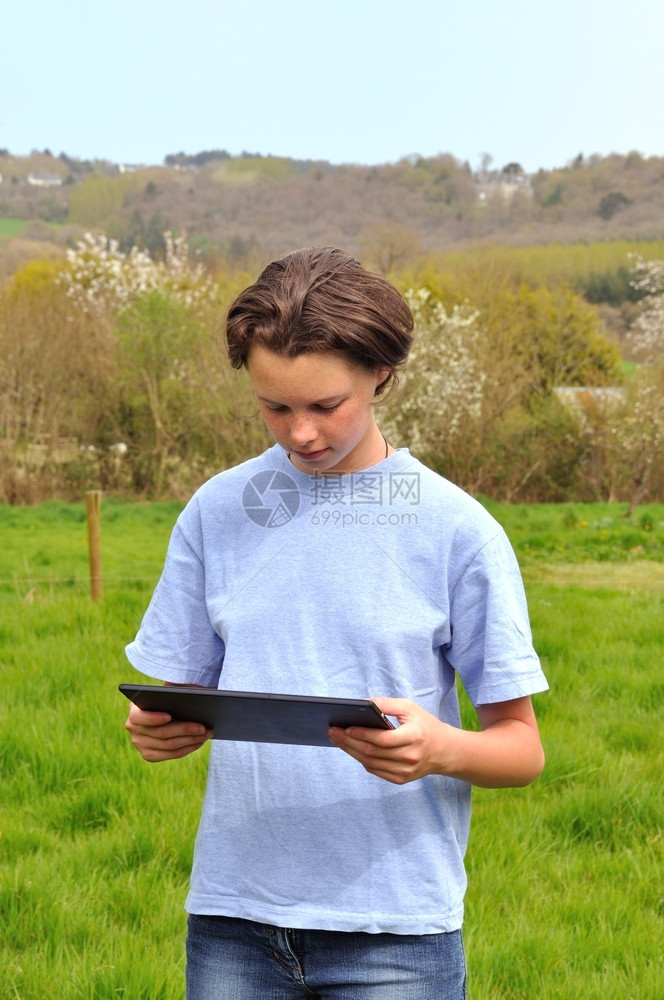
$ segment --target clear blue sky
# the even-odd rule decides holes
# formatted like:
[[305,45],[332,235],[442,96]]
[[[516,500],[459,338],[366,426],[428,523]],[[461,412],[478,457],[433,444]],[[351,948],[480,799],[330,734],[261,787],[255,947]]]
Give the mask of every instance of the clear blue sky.
[[664,155],[664,3],[660,0],[559,0],[552,4],[537,0],[247,0],[107,0],[102,4],[72,0],[61,2],[6,3],[1,20],[3,40],[0,68],[0,145],[19,155],[47,147],[54,153],[132,163],[161,163],[166,154],[215,148],[351,163],[380,164],[415,153],[427,156],[448,152],[477,168],[483,153],[491,154],[495,166],[518,160],[527,171],[563,165],[578,154],[640,151],[646,155]]

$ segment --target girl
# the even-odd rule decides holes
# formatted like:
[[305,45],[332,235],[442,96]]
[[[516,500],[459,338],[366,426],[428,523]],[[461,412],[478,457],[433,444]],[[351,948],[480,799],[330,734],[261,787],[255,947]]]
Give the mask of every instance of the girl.
[[[525,785],[539,775],[544,759],[530,696],[547,687],[531,642],[525,599],[514,555],[501,528],[472,498],[384,439],[375,420],[375,402],[391,387],[412,343],[412,318],[404,300],[390,284],[338,249],[299,250],[272,264],[236,299],[227,316],[227,342],[231,364],[247,368],[261,413],[276,444],[262,455],[214,477],[197,492],[176,523],[160,582],[127,657],[139,671],[165,682],[238,690],[367,698],[399,722],[396,730],[329,729],[330,748],[214,741],[186,909],[189,913],[187,1000],[284,1000],[303,997],[352,1000],[462,1000],[466,979],[461,932],[471,784],[489,787]],[[179,758],[196,750],[211,736],[203,727],[132,708],[126,725],[135,746],[148,762]],[[477,710],[481,732],[461,729],[455,683],[458,676]]]

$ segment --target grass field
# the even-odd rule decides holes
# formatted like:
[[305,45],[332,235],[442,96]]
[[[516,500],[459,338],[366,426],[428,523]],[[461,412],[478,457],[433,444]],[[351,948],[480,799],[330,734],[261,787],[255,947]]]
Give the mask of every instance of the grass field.
[[[116,684],[133,676],[122,650],[134,633],[158,575],[178,506],[105,502],[101,513],[105,599],[96,605],[89,600],[85,506],[50,503],[32,508],[0,508],[0,668],[3,684],[0,724],[3,788],[0,821],[0,997],[21,1000],[177,1000],[183,996],[184,899],[205,774],[206,751],[162,766],[147,766],[131,748],[122,726],[127,711]],[[552,689],[535,700],[548,757],[544,776],[529,789],[475,792],[466,928],[471,1000],[660,1000],[664,995],[664,794],[662,790],[664,686],[664,506],[650,506],[624,518],[624,508],[602,505],[507,507],[487,504],[509,533],[524,570],[536,644]]]
[[0,217],[0,240],[14,237],[19,235],[28,223],[29,220],[3,217]]
[[[8,239],[19,236],[23,233],[23,231],[30,222],[36,220],[23,219],[0,216],[0,240]],[[54,233],[63,227],[61,223],[48,222],[46,224]],[[40,221],[39,225],[44,225]]]

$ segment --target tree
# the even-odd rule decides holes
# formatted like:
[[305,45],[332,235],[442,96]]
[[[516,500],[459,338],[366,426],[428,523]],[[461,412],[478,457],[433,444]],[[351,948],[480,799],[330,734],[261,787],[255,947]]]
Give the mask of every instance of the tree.
[[201,263],[194,263],[189,260],[188,244],[184,236],[175,236],[169,231],[162,233],[164,248],[164,261],[154,261],[147,250],[141,250],[135,245],[126,253],[120,250],[119,243],[102,234],[95,236],[89,233],[67,252],[68,267],[63,270],[59,280],[76,306],[85,312],[107,314],[121,311],[137,296],[145,292],[157,290],[172,296],[183,304],[194,307],[210,301],[214,295],[214,285]]
[[472,256],[466,255],[442,273],[427,273],[419,288],[405,291],[416,319],[416,342],[400,388],[389,403],[386,433],[414,448],[421,458],[471,492],[512,499],[562,500],[573,496],[588,446],[574,416],[562,408],[552,393],[557,385],[614,385],[620,378],[618,351],[601,335],[598,313],[566,286],[533,286],[508,268],[504,258],[490,251]]
[[94,173],[72,189],[69,199],[69,220],[80,225],[97,225],[105,223],[107,219],[120,210],[124,203],[124,195],[127,184],[127,177],[113,178]]
[[360,234],[360,242],[363,256],[366,266],[373,268],[386,275],[394,273],[397,269],[415,256],[419,251],[419,241],[416,233],[408,227],[396,224],[381,224],[367,229]]
[[620,192],[613,191],[602,197],[599,204],[598,213],[600,217],[606,220],[610,219],[620,210],[630,204],[630,200]]
[[429,289],[434,299],[444,301],[448,310],[456,304],[470,303],[479,313],[479,320],[490,356],[489,370],[515,394],[525,396],[550,392],[557,385],[596,385],[621,384],[620,357],[616,346],[603,335],[598,311],[563,282],[538,282],[507,255],[494,248],[487,248],[449,258],[445,269],[420,271],[418,282]]
[[483,388],[487,376],[482,367],[480,356],[482,333],[478,323],[479,313],[466,305],[455,305],[449,312],[441,301],[436,301],[427,288],[409,289],[405,295],[414,317],[415,338],[407,370],[401,378],[401,385],[387,424],[389,435],[410,445],[416,453],[424,457],[438,455],[444,450],[455,447],[470,425],[477,422],[481,416]]
[[630,340],[636,356],[651,364],[664,363],[664,260],[646,260],[639,255],[631,257],[634,261],[631,284],[636,292],[644,296],[644,308],[635,321],[630,332]]
[[65,465],[74,466],[82,460],[79,446],[96,438],[105,417],[102,404],[113,357],[113,343],[107,323],[80,312],[74,315],[65,290],[56,281],[60,262],[34,261],[21,268],[4,288],[0,297],[0,498],[6,502],[22,502],[40,499],[55,489]]

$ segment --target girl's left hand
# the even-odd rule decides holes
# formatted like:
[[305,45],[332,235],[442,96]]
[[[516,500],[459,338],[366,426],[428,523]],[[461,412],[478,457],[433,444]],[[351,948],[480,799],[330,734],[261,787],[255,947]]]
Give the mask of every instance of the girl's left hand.
[[404,784],[430,774],[445,775],[487,788],[520,787],[529,784],[539,775],[544,764],[544,754],[530,697],[523,696],[516,699],[476,706],[481,731],[464,730],[447,724],[408,699],[374,698],[375,704],[387,715],[396,717],[401,725],[394,731],[351,727],[347,729],[329,728],[328,734],[332,742],[362,764],[368,772],[396,784]]
[[370,729],[358,727],[344,729],[333,727],[327,731],[332,742],[359,762],[370,773],[396,784],[404,784],[429,774],[444,772],[445,748],[447,742],[453,743],[455,730],[409,699],[373,698],[374,702],[383,713],[398,718],[399,726],[394,730]]

